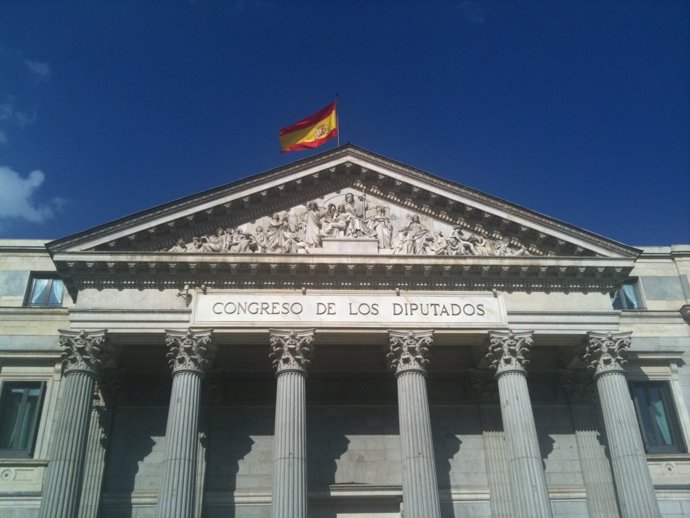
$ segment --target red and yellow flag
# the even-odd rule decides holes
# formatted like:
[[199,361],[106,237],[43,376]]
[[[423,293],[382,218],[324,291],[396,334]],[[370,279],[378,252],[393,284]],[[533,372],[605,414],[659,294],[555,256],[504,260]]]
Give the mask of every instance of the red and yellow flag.
[[319,147],[331,139],[338,135],[336,111],[336,101],[314,114],[279,131],[279,137],[282,152],[302,150]]

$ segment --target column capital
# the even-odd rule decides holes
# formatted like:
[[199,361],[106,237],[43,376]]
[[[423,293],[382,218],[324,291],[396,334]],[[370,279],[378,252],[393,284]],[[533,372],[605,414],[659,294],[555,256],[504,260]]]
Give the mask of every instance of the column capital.
[[526,357],[533,343],[533,331],[514,332],[510,331],[491,331],[489,334],[489,351],[485,357],[491,362],[490,367],[496,370],[496,377],[507,372],[526,372],[525,366],[530,362]]
[[188,329],[183,331],[171,330],[166,330],[166,345],[168,349],[166,356],[173,376],[180,372],[194,372],[203,376],[210,366],[215,354],[215,347],[212,342],[212,329],[196,330]]
[[269,330],[271,353],[269,354],[276,376],[284,372],[295,371],[306,374],[311,362],[311,357],[314,347],[314,330],[279,330],[274,329]]
[[94,331],[85,331],[59,330],[59,344],[62,350],[61,358],[65,375],[75,372],[84,372],[97,377],[104,362],[112,357],[113,350],[109,343],[107,329]]
[[586,349],[583,357],[589,368],[594,370],[595,377],[608,372],[615,372],[624,373],[623,366],[627,361],[625,357],[626,350],[631,346],[631,338],[632,332],[620,332],[616,333],[608,332],[604,333],[600,332],[588,332]]
[[421,331],[407,331],[389,330],[389,339],[390,345],[387,357],[390,370],[394,371],[396,376],[406,372],[415,371],[420,372],[425,375],[427,366],[429,362],[429,349],[433,341],[433,330]]

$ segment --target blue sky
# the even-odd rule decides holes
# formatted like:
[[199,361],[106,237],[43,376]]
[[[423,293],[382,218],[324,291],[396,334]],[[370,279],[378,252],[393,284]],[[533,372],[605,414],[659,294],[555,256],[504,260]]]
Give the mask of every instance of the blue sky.
[[0,238],[59,238],[160,204],[310,156],[314,151],[279,154],[277,130],[325,106],[340,92],[341,143],[351,143],[630,245],[666,245],[690,241],[690,2],[620,1],[483,2],[478,0],[413,2],[371,1],[100,2],[41,2],[4,0],[0,2]]

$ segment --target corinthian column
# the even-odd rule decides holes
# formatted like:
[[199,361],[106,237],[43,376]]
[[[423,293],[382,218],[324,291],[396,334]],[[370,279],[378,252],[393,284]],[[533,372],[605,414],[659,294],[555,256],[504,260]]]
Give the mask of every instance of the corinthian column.
[[48,465],[44,476],[43,493],[39,514],[39,518],[72,518],[77,516],[89,425],[95,381],[103,362],[110,351],[105,330],[92,332],[82,331],[68,331],[60,330],[59,342],[62,352],[64,377],[61,384],[61,390]]
[[440,504],[436,474],[426,382],[426,367],[429,362],[429,348],[433,340],[433,331],[389,331],[390,351],[387,355],[389,366],[396,376],[398,392],[399,422],[403,468],[402,479],[405,516],[409,518],[440,518]]
[[198,429],[201,383],[204,375],[209,367],[215,352],[212,342],[212,330],[191,331],[168,331],[166,333],[167,356],[173,379],[170,399],[166,433],[167,448],[163,465],[162,482],[158,500],[157,513],[160,518],[190,518],[193,514],[195,499],[198,440]]
[[507,449],[508,461],[511,476],[513,516],[536,518],[550,518],[552,515],[531,403],[527,386],[525,365],[529,362],[525,357],[533,343],[532,331],[515,333],[509,332],[490,332],[489,352],[486,356],[491,362],[491,367],[496,370],[502,419]]
[[277,381],[273,459],[274,466],[272,504],[272,518],[307,518],[307,488],[306,423],[306,399],[305,380],[313,350],[314,330],[270,330],[270,344],[272,351],[269,356],[272,360]]
[[623,367],[626,362],[623,356],[626,350],[631,344],[631,333],[600,333],[590,332],[588,336],[588,341],[584,358],[593,370],[607,435],[614,478],[622,518],[642,517],[649,518],[661,516],[648,467],[633,404],[630,395]]

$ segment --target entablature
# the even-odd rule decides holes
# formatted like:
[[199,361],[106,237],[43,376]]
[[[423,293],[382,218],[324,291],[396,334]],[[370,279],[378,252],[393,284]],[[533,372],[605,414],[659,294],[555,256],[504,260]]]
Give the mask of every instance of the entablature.
[[438,289],[451,290],[466,289],[611,291],[628,277],[635,262],[630,258],[582,257],[485,257],[332,255],[278,254],[254,255],[143,253],[64,252],[54,255],[54,261],[72,294],[86,287],[97,288],[133,287],[140,288],[180,288],[184,285],[215,288],[275,288],[298,289],[303,288],[350,289]]

